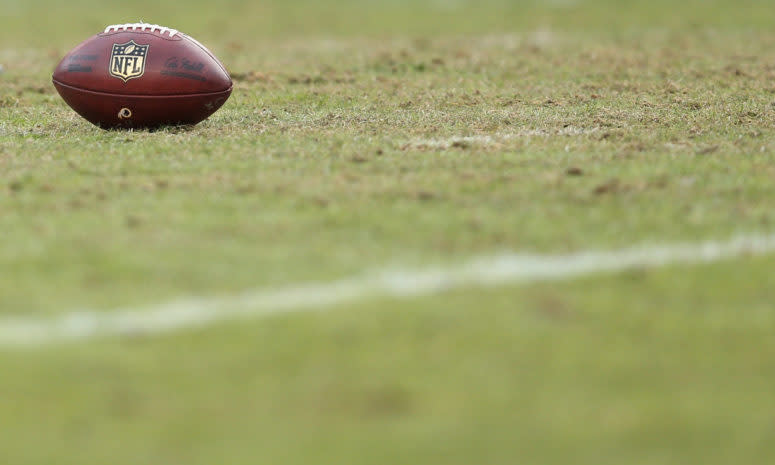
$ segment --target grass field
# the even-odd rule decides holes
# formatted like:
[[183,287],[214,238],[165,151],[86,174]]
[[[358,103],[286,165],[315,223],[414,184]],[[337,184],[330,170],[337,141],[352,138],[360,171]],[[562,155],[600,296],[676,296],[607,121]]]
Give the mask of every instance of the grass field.
[[[741,233],[775,233],[775,10],[767,1],[637,1],[373,0],[174,2],[5,1],[0,24],[0,335],[10,321],[46,321],[75,312],[140,311],[178,298],[216,298],[253,290],[323,283],[383,270],[453,266],[474,257],[509,252],[553,254],[728,238]],[[774,463],[775,385],[775,256],[744,256],[704,265],[674,265],[522,285],[472,286],[407,298],[370,296],[314,312],[228,322],[164,334],[103,337],[31,348],[0,346],[0,464],[444,464],[763,464]],[[130,132],[102,132],[74,114],[50,85],[50,73],[66,51],[107,25],[141,19],[183,30],[208,45],[232,73],[235,91],[223,109],[197,127]]]

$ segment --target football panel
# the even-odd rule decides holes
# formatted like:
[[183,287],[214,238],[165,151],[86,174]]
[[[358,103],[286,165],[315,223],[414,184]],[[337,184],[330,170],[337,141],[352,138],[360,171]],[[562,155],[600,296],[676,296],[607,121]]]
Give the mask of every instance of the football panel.
[[229,98],[232,89],[212,93],[188,95],[151,96],[137,96],[102,93],[77,88],[54,81],[55,87],[66,103],[80,115],[92,123],[103,128],[151,128],[166,125],[195,124],[205,119],[220,108]]
[[78,46],[61,61],[54,72],[54,80],[70,86],[100,92],[129,95],[181,95],[224,91],[231,87],[231,80],[219,61],[205,49],[182,34],[178,34],[171,38],[148,31],[122,31],[100,34],[89,39]]

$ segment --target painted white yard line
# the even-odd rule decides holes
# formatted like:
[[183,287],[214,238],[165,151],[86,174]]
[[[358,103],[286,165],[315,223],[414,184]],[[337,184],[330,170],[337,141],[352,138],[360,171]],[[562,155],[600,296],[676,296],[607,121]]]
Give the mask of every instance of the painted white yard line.
[[150,306],[100,311],[86,311],[45,318],[7,317],[0,319],[0,347],[26,347],[67,342],[114,335],[136,335],[162,333],[188,328],[209,326],[226,320],[249,319],[286,313],[322,310],[368,298],[381,297],[403,298],[426,295],[454,289],[566,279],[600,273],[615,272],[636,268],[651,268],[674,264],[700,264],[749,255],[761,255],[775,252],[775,234],[767,235],[740,235],[729,240],[636,247],[610,251],[587,251],[562,255],[506,254],[478,258],[456,265],[414,270],[385,271],[337,281],[294,285],[272,289],[258,289],[231,296],[204,298],[188,298]]

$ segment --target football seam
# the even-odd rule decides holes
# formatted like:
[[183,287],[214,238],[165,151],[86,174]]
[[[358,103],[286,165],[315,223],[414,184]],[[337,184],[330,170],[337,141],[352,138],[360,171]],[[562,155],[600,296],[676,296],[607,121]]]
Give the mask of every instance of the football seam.
[[124,94],[91,90],[67,84],[52,78],[52,82],[57,85],[78,91],[106,96],[117,97],[123,97],[147,99],[159,98],[184,97],[216,95],[231,92],[233,88],[233,84],[227,88],[222,90],[209,92],[186,93],[180,94],[156,94],[152,95],[132,94]]

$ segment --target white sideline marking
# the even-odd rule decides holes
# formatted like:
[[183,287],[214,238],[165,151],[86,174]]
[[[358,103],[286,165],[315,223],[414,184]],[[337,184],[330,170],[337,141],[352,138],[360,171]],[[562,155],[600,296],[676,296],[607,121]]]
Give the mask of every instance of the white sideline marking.
[[742,235],[723,241],[635,247],[611,251],[589,251],[560,255],[506,254],[477,258],[457,265],[419,270],[385,271],[337,281],[294,285],[272,289],[259,289],[232,296],[182,299],[155,305],[101,312],[87,311],[46,318],[8,317],[0,319],[0,346],[7,347],[37,346],[114,335],[139,335],[168,332],[188,328],[209,326],[225,320],[247,319],[293,312],[320,310],[372,297],[408,298],[468,287],[488,287],[511,283],[523,283],[565,279],[598,273],[621,271],[634,268],[651,268],[673,264],[690,264],[707,263],[747,255],[761,255],[775,252],[775,234],[767,235]]

